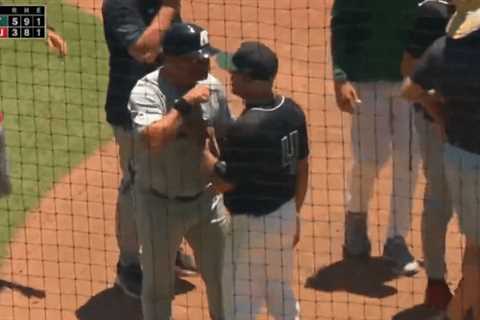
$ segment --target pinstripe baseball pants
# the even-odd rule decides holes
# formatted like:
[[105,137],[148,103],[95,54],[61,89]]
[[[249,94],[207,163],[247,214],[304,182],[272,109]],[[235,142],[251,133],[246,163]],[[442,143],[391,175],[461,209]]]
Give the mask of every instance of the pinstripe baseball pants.
[[119,188],[116,211],[116,234],[117,242],[119,247],[120,255],[119,259],[122,265],[140,264],[139,257],[139,248],[136,225],[135,218],[135,214],[134,199],[132,194],[133,190],[133,179],[131,169],[131,162],[133,155],[133,136],[131,132],[121,127],[115,126],[113,128],[115,139],[119,149],[119,153],[120,167],[122,175],[122,179]]
[[226,318],[234,320],[254,320],[261,311],[262,306],[266,305],[267,313],[277,320],[294,320],[299,319],[299,305],[292,289],[293,265],[294,250],[292,245],[296,229],[296,213],[294,200],[290,200],[275,211],[263,216],[258,217],[250,215],[231,215],[231,231],[226,243],[226,251],[225,282],[232,286],[233,290],[225,292],[230,295],[224,300],[229,304],[228,309],[233,314]]
[[229,221],[222,211],[217,210],[216,201],[211,193],[206,191],[197,199],[184,202],[160,197],[150,191],[142,190],[137,187],[135,193],[135,202],[137,206],[137,225],[140,242],[142,246],[141,260],[143,269],[142,296],[142,305],[144,320],[169,320],[171,316],[171,303],[174,298],[175,280],[175,263],[176,253],[184,237],[193,250],[200,274],[206,285],[209,311],[212,319],[217,320],[228,320],[224,315],[224,292],[222,279],[224,263],[225,236],[228,231],[228,225]]
[[372,195],[375,178],[390,158],[392,158],[393,172],[393,185],[391,198],[388,233],[389,238],[397,235],[405,236],[410,229],[411,219],[411,205],[418,169],[419,158],[415,149],[413,119],[413,109],[400,95],[401,83],[387,82],[354,83],[362,103],[356,107],[352,122],[351,135],[353,164],[347,179],[348,190],[346,200],[348,210],[354,212],[368,212],[368,207]]

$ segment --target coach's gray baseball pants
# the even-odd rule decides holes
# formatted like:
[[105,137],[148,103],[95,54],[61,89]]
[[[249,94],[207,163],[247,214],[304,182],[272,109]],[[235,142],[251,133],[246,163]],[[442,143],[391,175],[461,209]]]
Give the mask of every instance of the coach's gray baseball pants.
[[115,139],[119,149],[119,153],[120,167],[122,175],[122,179],[119,188],[116,210],[116,236],[120,253],[120,262],[124,265],[135,264],[139,265],[139,246],[137,236],[137,232],[135,220],[134,201],[132,193],[133,189],[132,183],[133,183],[131,164],[133,148],[133,137],[131,132],[121,127],[113,127]]
[[431,121],[426,120],[422,112],[416,112],[415,119],[416,130],[419,138],[419,142],[420,150],[423,161],[423,166],[426,182],[424,197],[424,207],[422,217],[422,242],[426,271],[429,278],[438,279],[443,279],[446,273],[445,252],[445,241],[448,224],[453,214],[452,204],[447,184],[443,159],[444,145],[434,125]]
[[212,319],[219,320],[224,320],[223,285],[222,279],[225,242],[225,236],[228,231],[229,221],[224,211],[217,210],[216,198],[209,192],[205,191],[200,197],[192,201],[182,201],[165,199],[149,191],[137,190],[135,194],[137,209],[137,223],[140,242],[142,246],[141,260],[143,268],[142,308],[144,320],[166,320],[171,318],[171,303],[174,297],[175,281],[175,263],[176,253],[184,237],[193,250],[200,274],[206,285],[209,310]]

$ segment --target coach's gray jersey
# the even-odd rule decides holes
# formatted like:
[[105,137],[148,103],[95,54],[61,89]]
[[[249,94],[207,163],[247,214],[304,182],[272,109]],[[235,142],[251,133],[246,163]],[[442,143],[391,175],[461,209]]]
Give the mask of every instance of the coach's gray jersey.
[[[200,161],[202,156],[203,144],[191,136],[179,137],[171,142],[162,150],[157,152],[149,151],[139,134],[144,128],[166,115],[176,99],[186,93],[180,92],[160,76],[159,69],[140,79],[132,91],[128,106],[130,110],[135,132],[135,150],[134,159],[135,181],[142,189],[148,190],[152,188],[159,193],[172,197],[179,196],[192,196],[203,190],[208,182],[208,177],[200,172]],[[209,86],[211,90],[210,101],[202,105],[202,115],[193,113],[185,120],[200,123],[201,116],[209,126],[214,126],[217,138],[223,135],[227,126],[232,120],[226,99],[224,89],[221,83],[210,74],[207,79],[200,82]]]

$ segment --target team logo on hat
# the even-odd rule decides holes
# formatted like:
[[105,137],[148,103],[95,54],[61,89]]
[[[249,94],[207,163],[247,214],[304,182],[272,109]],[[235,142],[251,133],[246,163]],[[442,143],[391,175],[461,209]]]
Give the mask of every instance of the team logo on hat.
[[208,32],[205,30],[204,30],[200,32],[200,46],[202,47],[208,44],[209,43],[208,36]]

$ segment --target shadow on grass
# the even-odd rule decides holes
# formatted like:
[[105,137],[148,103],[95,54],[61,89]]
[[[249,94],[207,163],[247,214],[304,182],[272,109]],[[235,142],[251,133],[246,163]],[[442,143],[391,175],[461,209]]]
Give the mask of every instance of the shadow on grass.
[[[108,319],[123,320],[143,320],[140,300],[126,296],[119,288],[115,286],[104,290],[96,295],[90,298],[90,300],[76,311],[76,315],[79,320],[104,320]],[[183,294],[195,289],[195,286],[191,283],[182,279],[176,279],[176,294]]]
[[391,270],[391,265],[381,257],[375,257],[365,261],[347,260],[342,260],[319,270],[313,275],[309,277],[306,281],[305,287],[321,291],[329,292],[344,291],[373,298],[384,298],[393,295],[397,292],[396,288],[386,285],[385,282],[391,281],[397,277]]
[[0,279],[0,291],[2,291],[6,288],[7,288],[13,291],[17,291],[19,292],[26,297],[31,298],[29,297],[40,298],[45,298],[46,294],[45,295],[45,291],[26,286],[21,285],[16,283]]

